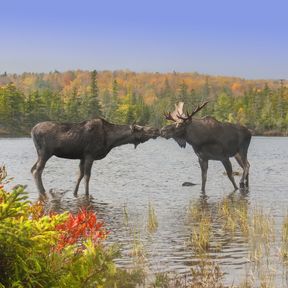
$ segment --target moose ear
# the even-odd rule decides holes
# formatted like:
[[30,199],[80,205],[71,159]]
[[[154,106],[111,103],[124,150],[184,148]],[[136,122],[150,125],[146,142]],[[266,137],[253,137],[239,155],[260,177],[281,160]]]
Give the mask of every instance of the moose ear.
[[143,131],[144,127],[137,125],[134,123],[131,125],[130,125],[132,133],[134,132],[138,132]]

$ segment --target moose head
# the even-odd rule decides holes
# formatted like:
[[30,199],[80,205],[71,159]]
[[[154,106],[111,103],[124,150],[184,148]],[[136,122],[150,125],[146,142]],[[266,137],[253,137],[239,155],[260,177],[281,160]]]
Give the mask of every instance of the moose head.
[[135,148],[141,143],[143,143],[149,140],[150,139],[156,139],[159,135],[160,137],[159,129],[147,126],[142,126],[134,124],[133,124],[129,127],[131,127],[131,131],[134,139],[133,143],[134,143]]
[[176,109],[171,113],[164,113],[165,118],[174,122],[173,124],[163,127],[160,132],[162,137],[167,139],[172,138],[183,148],[186,147],[186,143],[190,144],[198,157],[202,175],[202,190],[204,193],[207,177],[208,161],[211,160],[221,161],[225,168],[227,175],[234,187],[234,189],[238,189],[233,176],[231,163],[229,159],[230,157],[234,157],[242,168],[243,172],[240,182],[240,187],[248,186],[248,178],[250,165],[247,159],[247,153],[251,138],[251,132],[245,127],[238,124],[227,123],[223,123],[210,116],[202,118],[193,119],[194,115],[209,103],[205,102],[197,107],[191,114],[187,113],[183,113],[183,102],[179,102],[175,107]]
[[186,141],[180,139],[186,138],[185,137],[185,133],[187,124],[191,123],[192,119],[193,116],[208,104],[208,100],[200,105],[198,105],[189,115],[189,112],[185,113],[183,111],[184,102],[180,102],[177,104],[175,104],[175,110],[172,112],[164,113],[165,119],[175,122],[171,124],[164,127],[160,130],[161,136],[167,139],[172,138],[174,138],[178,143],[181,147],[185,147],[186,143]]

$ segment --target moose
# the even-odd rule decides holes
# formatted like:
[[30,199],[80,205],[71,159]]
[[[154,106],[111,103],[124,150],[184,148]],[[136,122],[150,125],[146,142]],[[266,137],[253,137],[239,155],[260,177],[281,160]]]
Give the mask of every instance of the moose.
[[79,168],[80,172],[73,195],[77,196],[80,183],[83,177],[85,177],[85,194],[89,195],[89,183],[93,161],[102,159],[115,147],[126,144],[134,144],[136,149],[138,144],[143,143],[152,138],[155,139],[160,135],[159,129],[145,126],[134,125],[119,125],[113,124],[101,118],[97,118],[78,123],[60,123],[49,121],[37,123],[31,130],[31,135],[38,154],[38,158],[31,170],[33,176],[40,195],[46,195],[42,180],[42,173],[46,163],[50,157],[55,156],[62,158],[73,159],[80,159]]
[[187,143],[191,145],[199,160],[202,174],[202,191],[205,192],[205,187],[207,178],[208,162],[210,160],[216,160],[221,161],[225,168],[228,177],[236,190],[238,189],[233,176],[231,163],[229,159],[230,157],[234,157],[243,170],[242,177],[240,181],[240,188],[248,187],[249,169],[250,165],[247,158],[247,153],[251,138],[251,132],[245,127],[237,124],[225,123],[220,122],[211,116],[207,116],[203,118],[197,119],[193,117],[199,111],[206,106],[208,102],[205,102],[195,108],[191,114],[183,112],[184,103],[180,101],[177,105],[176,103],[174,112],[164,113],[165,118],[174,122],[170,125],[163,127],[160,131],[161,136],[167,139],[172,138],[178,143],[180,147],[185,148]]

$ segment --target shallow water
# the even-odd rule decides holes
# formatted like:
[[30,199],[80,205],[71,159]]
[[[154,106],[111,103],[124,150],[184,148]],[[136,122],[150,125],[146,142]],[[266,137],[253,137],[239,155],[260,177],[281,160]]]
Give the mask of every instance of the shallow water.
[[[53,198],[48,203],[49,209],[60,211],[70,210],[75,212],[80,207],[91,206],[105,222],[111,232],[109,237],[110,241],[122,244],[122,258],[117,261],[119,265],[130,266],[132,262],[131,257],[131,244],[135,238],[139,237],[145,248],[147,262],[153,271],[175,271],[180,274],[189,271],[189,267],[198,261],[188,243],[193,228],[187,219],[187,211],[191,202],[207,209],[213,214],[222,200],[228,196],[236,201],[244,200],[248,207],[263,207],[264,211],[275,217],[276,237],[279,232],[283,218],[287,213],[288,203],[287,190],[288,180],[287,176],[288,160],[288,138],[253,137],[250,146],[248,156],[250,164],[250,187],[249,192],[233,192],[233,186],[224,174],[224,168],[220,162],[209,161],[208,178],[205,196],[200,191],[201,178],[199,164],[190,146],[183,150],[172,140],[159,139],[150,141],[138,146],[136,151],[132,145],[127,145],[116,148],[104,159],[94,163],[90,184],[90,197],[84,197],[84,185],[80,185],[79,198],[73,197],[73,190],[77,177],[79,161],[61,159],[54,157],[48,161],[43,174],[44,185],[47,190],[52,189]],[[31,199],[36,201],[38,194],[30,170],[36,159],[36,152],[31,139],[27,138],[19,139],[0,139],[0,164],[5,164],[9,174],[14,177],[12,185],[20,183],[26,185]],[[232,238],[224,233],[217,233],[220,223],[213,221],[214,241],[217,246],[220,242],[222,247],[212,254],[226,274],[227,281],[231,283],[245,273],[245,263],[247,263],[247,242],[243,236],[237,234]],[[157,217],[158,227],[156,233],[147,233],[148,204],[153,204]],[[182,187],[182,183],[187,181],[196,183],[196,186]],[[242,171],[233,158],[233,170]],[[236,175],[235,180],[239,183],[240,177]]]

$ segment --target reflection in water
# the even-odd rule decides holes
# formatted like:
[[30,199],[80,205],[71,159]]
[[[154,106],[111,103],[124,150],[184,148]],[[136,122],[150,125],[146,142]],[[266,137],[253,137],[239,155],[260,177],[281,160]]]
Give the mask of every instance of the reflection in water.
[[203,193],[198,201],[191,203],[188,210],[188,230],[190,227],[190,237],[188,242],[188,246],[192,247],[193,255],[191,260],[193,261],[193,257],[206,257],[209,253],[209,258],[216,260],[221,264],[225,264],[229,263],[236,266],[240,263],[236,260],[239,259],[242,265],[243,259],[247,254],[248,216],[249,202],[247,193],[232,192],[218,201],[209,201],[209,197]]
[[[191,200],[186,209],[184,216],[178,223],[178,229],[177,234],[170,237],[162,230],[152,233],[144,228],[148,226],[144,222],[150,220],[141,215],[143,222],[134,217],[133,211],[127,209],[126,204],[122,208],[112,206],[106,203],[98,203],[93,196],[80,195],[76,198],[67,198],[67,191],[59,191],[51,190],[48,197],[45,202],[45,210],[48,212],[56,212],[60,213],[66,211],[76,213],[81,209],[91,209],[96,212],[99,218],[103,220],[112,232],[108,239],[112,242],[120,243],[123,257],[118,262],[119,265],[128,267],[132,266],[134,259],[130,256],[135,254],[135,245],[141,246],[141,253],[146,255],[152,271],[176,271],[185,275],[189,274],[191,267],[203,262],[204,257],[210,263],[211,260],[219,265],[224,266],[224,270],[227,275],[234,269],[243,269],[243,264],[247,263],[248,247],[247,227],[248,223],[249,195],[247,190],[233,192],[216,200],[204,193],[200,193],[199,199]],[[173,266],[166,267],[162,264],[167,258],[166,253],[167,249],[166,245],[174,248],[168,257],[172,259]],[[195,236],[201,225],[201,234],[206,244],[202,247],[201,240]],[[207,229],[206,237],[203,229]],[[150,201],[146,209],[149,209]],[[235,278],[232,276],[231,281]],[[203,220],[207,222],[203,224]]]
[[108,207],[106,203],[97,203],[93,196],[84,194],[77,197],[69,198],[67,197],[66,193],[71,191],[57,191],[51,189],[45,198],[38,198],[44,205],[45,212],[48,213],[52,212],[61,213],[68,211],[74,214],[78,213],[82,209],[88,210],[92,210],[96,212],[100,219],[105,215],[106,215],[110,212],[104,210]]
[[[275,138],[253,137],[249,150],[250,172],[250,191],[242,190],[231,193],[230,182],[224,174],[222,164],[215,161],[211,161],[205,195],[200,192],[201,174],[197,158],[190,148],[180,149],[175,142],[161,139],[147,142],[136,149],[129,145],[116,148],[104,159],[94,163],[90,184],[91,191],[89,197],[85,197],[83,186],[80,186],[79,197],[74,199],[73,192],[79,161],[60,159],[54,157],[48,162],[42,177],[45,187],[51,190],[45,203],[47,211],[63,212],[68,210],[74,213],[82,207],[91,207],[105,223],[110,232],[108,240],[120,243],[123,257],[118,264],[129,266],[132,262],[131,255],[135,233],[143,245],[150,267],[154,271],[174,271],[185,274],[199,260],[191,243],[191,236],[200,222],[196,212],[203,211],[209,216],[211,243],[207,250],[211,258],[221,265],[221,269],[225,272],[229,283],[245,274],[245,266],[249,253],[245,226],[250,220],[254,206],[260,206],[275,218],[276,239],[278,247],[282,221],[287,212],[288,202],[287,193],[288,177],[283,171],[288,171],[288,138]],[[0,139],[1,153],[1,161],[6,165],[9,175],[15,177],[13,185],[19,183],[26,185],[31,200],[36,201],[38,194],[30,172],[36,158],[36,153],[31,139]],[[147,227],[149,203],[153,203],[158,225],[157,230],[150,234]],[[188,181],[198,184],[194,186],[182,186],[182,183]],[[195,210],[195,218],[189,218],[191,207]],[[238,169],[237,163],[232,159],[233,166]],[[240,176],[234,177],[238,183]]]

